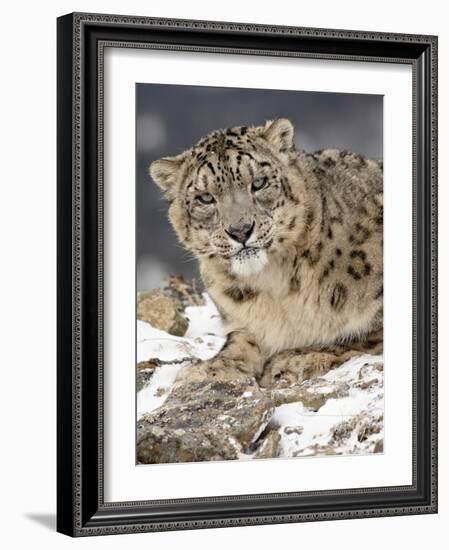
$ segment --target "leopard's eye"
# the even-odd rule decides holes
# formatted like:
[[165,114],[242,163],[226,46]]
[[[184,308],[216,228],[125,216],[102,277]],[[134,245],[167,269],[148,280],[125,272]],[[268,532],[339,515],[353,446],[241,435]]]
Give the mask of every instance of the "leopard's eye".
[[213,196],[209,193],[204,193],[202,194],[197,196],[197,199],[204,204],[211,204],[215,202],[215,200]]
[[252,185],[252,191],[258,191],[267,186],[268,180],[268,179],[265,175],[264,177],[260,177],[253,180]]

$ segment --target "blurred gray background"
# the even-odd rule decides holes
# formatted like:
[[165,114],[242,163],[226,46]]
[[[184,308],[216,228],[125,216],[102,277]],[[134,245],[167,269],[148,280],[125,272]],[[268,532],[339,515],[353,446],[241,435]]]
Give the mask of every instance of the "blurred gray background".
[[205,135],[216,129],[243,125],[247,126],[263,124],[266,120],[283,117],[289,118],[295,126],[295,139],[297,147],[312,152],[319,149],[330,148],[345,149],[377,159],[382,159],[383,147],[383,96],[375,95],[209,87],[148,84],[136,84],[136,91],[136,210],[137,291],[160,287],[164,278],[171,274],[181,275],[188,280],[195,278],[200,282],[196,263],[180,246],[167,218],[167,206],[158,187],[152,182],[148,172],[148,167],[152,161],[164,156],[175,155],[190,147]]

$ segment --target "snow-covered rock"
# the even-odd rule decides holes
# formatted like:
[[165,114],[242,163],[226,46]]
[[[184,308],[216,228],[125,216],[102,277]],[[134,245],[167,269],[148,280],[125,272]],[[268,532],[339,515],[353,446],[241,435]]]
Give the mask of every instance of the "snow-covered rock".
[[[204,292],[202,304],[185,306],[184,314],[189,323],[185,336],[174,336],[143,321],[137,321],[138,393],[137,391],[138,456],[141,463],[260,458],[316,456],[383,452],[383,356],[364,355],[353,358],[322,376],[284,387],[260,387],[255,380],[244,375],[228,376],[224,372],[216,378],[195,377],[195,369],[202,369],[197,360],[206,360],[216,355],[225,342],[223,327],[218,311],[209,296]],[[182,383],[175,384],[176,378],[183,369]]]
[[[269,424],[278,430],[281,437],[280,446],[280,456],[288,457],[299,456],[343,454],[356,454],[378,452],[383,449],[383,369],[382,356],[364,355],[350,360],[323,376],[302,384],[304,392],[310,395],[302,401],[283,404],[277,407]],[[311,407],[316,396],[317,408]]]

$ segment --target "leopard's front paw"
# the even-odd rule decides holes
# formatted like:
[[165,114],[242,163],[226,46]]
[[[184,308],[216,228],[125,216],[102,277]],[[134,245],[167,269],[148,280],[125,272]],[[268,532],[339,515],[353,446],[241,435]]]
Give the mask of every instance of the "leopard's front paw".
[[243,361],[239,361],[219,354],[214,358],[196,363],[186,367],[180,371],[177,378],[177,382],[183,383],[187,381],[190,382],[197,382],[207,380],[234,381],[246,379],[251,375],[251,371],[247,367]]
[[225,381],[246,379],[259,377],[262,371],[263,365],[263,359],[258,345],[251,336],[242,331],[234,331],[229,334],[226,342],[220,352],[214,357],[208,360],[198,362],[181,370],[178,376],[179,381],[187,379],[197,381],[207,379],[217,379]]
[[266,363],[260,385],[267,388],[280,387],[287,387],[324,374],[335,366],[341,364],[340,358],[332,354],[324,352],[300,352],[294,350],[281,353],[273,357]]

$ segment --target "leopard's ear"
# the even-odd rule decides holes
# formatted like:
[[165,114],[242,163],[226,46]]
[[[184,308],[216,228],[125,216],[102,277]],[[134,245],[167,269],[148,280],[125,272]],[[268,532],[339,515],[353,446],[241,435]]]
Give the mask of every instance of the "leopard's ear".
[[174,198],[176,191],[176,185],[186,157],[184,153],[174,157],[164,157],[151,163],[149,168],[149,172],[153,180],[160,188],[168,199],[171,200]]
[[265,125],[263,132],[264,137],[270,145],[274,147],[279,153],[286,153],[293,148],[294,142],[294,128],[291,122],[288,119],[283,118],[272,121],[268,121]]

